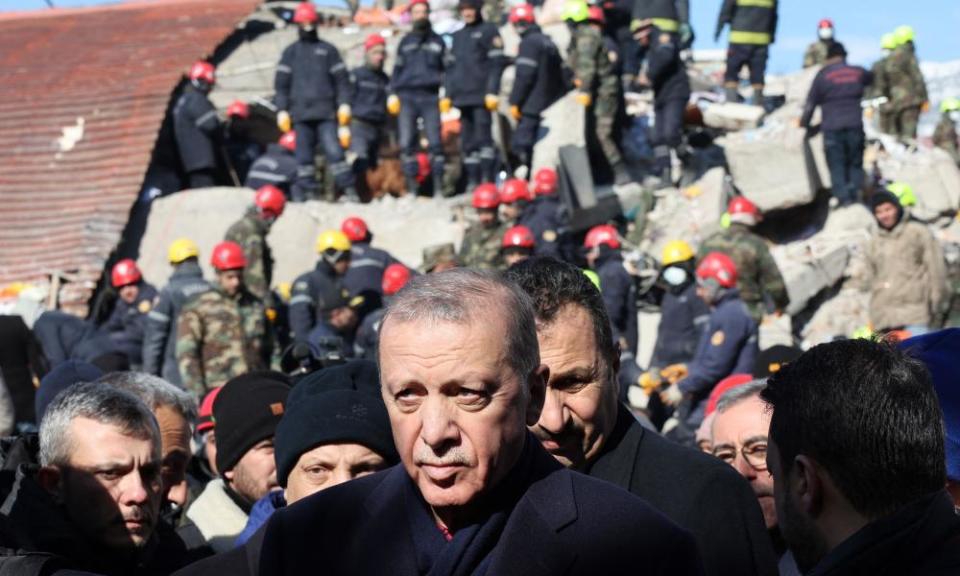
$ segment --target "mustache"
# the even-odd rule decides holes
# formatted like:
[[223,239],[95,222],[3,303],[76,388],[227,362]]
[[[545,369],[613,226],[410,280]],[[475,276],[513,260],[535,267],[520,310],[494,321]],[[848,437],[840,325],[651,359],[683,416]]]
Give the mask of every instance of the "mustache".
[[449,448],[439,455],[428,447],[417,448],[414,454],[414,463],[418,466],[426,465],[433,466],[455,466],[453,465],[467,466],[471,464],[469,456],[459,447],[454,446]]

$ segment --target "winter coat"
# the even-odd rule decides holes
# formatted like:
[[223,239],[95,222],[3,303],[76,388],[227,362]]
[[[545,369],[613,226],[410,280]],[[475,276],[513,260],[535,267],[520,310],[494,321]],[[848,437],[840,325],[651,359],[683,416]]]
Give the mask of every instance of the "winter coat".
[[177,532],[190,549],[199,549],[208,548],[217,554],[230,550],[248,522],[248,515],[228,493],[223,479],[218,478],[208,483],[201,494],[192,504],[186,512],[187,522]]

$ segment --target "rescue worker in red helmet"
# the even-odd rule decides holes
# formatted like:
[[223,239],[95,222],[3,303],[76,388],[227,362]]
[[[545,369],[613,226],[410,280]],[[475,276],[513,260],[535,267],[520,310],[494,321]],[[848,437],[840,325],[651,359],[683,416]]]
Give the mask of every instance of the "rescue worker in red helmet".
[[561,201],[558,192],[558,180],[556,171],[550,167],[543,167],[535,173],[532,186],[534,198],[531,208],[522,220],[522,224],[530,229],[534,236],[536,243],[534,254],[538,256],[547,256],[570,261],[574,260],[576,248],[573,244],[569,233],[568,212]]
[[111,272],[111,284],[118,296],[114,308],[101,329],[106,331],[116,347],[126,355],[132,368],[139,369],[142,364],[142,350],[147,318],[157,296],[157,291],[153,286],[143,280],[142,273],[133,259],[122,259],[114,265]]
[[293,19],[299,28],[299,39],[284,50],[277,68],[275,79],[275,102],[278,112],[278,127],[285,132],[293,127],[298,135],[295,155],[298,163],[298,176],[292,192],[293,199],[297,202],[317,195],[315,153],[317,146],[321,148],[337,188],[347,200],[358,201],[354,173],[345,158],[344,150],[338,135],[338,127],[348,131],[352,113],[351,104],[353,97],[348,71],[337,48],[317,35],[317,12],[312,2],[304,1],[296,8]]
[[511,225],[523,224],[525,219],[528,215],[531,204],[534,198],[526,180],[514,178],[506,180],[503,184],[500,194],[500,200],[501,204],[500,208],[502,217],[505,222]]
[[244,186],[256,190],[265,185],[272,185],[283,191],[287,198],[291,198],[291,189],[297,175],[297,162],[294,155],[296,147],[296,132],[292,130],[281,135],[277,142],[268,144],[265,153],[255,160],[248,171]]
[[[621,251],[622,243],[617,229],[610,225],[598,225],[589,230],[584,240],[587,262],[591,269],[595,271],[600,281],[600,291],[610,320],[613,337],[620,347],[621,363],[634,360],[638,344],[638,332],[635,282],[624,267]],[[627,392],[622,390],[621,397]]]
[[533,256],[535,248],[535,240],[533,235],[529,228],[521,225],[517,225],[512,227],[506,231],[503,237],[501,245],[501,253],[505,267],[509,267],[517,263],[528,259]]
[[238,185],[246,180],[251,166],[264,150],[263,146],[253,138],[251,133],[253,126],[249,104],[238,99],[230,103],[226,110],[226,119],[223,126],[223,150],[228,160],[228,168],[232,170],[231,178],[236,174],[236,180],[233,184]]
[[669,420],[663,429],[667,436],[692,447],[695,442],[695,434],[703,419],[707,401],[714,386],[730,374],[751,373],[758,353],[758,325],[750,315],[737,290],[738,271],[733,259],[721,252],[710,252],[700,260],[696,270],[698,296],[711,307],[711,311],[707,327],[701,338],[694,359],[687,368],[678,367],[669,377],[670,386],[659,395],[665,405],[677,407],[675,428],[668,430],[673,425]]
[[265,302],[268,306],[272,305],[271,289],[274,261],[267,237],[276,219],[280,217],[285,209],[286,197],[279,188],[269,184],[261,187],[256,191],[253,203],[242,218],[229,227],[224,237],[226,241],[234,242],[243,248],[247,263],[244,273],[245,285],[253,294]]
[[803,67],[808,68],[824,64],[827,60],[830,47],[836,42],[834,25],[831,19],[826,18],[819,21],[817,31],[818,39],[808,46],[804,55]]
[[185,304],[178,319],[176,353],[180,373],[185,388],[201,399],[210,390],[221,386],[234,377],[244,373],[268,369],[273,344],[264,305],[261,300],[251,293],[244,284],[244,273],[247,263],[242,247],[234,242],[225,241],[216,245],[212,251],[211,263],[216,272],[216,281],[213,289],[196,296]]
[[354,344],[356,357],[372,360],[377,360],[377,356],[379,336],[379,330],[389,302],[391,297],[402,289],[413,276],[415,272],[400,263],[395,263],[388,266],[384,271],[381,289],[383,294],[383,306],[375,310],[366,316],[359,326]]
[[368,313],[381,306],[383,294],[382,288],[385,270],[392,265],[400,262],[388,252],[372,246],[373,234],[363,219],[352,215],[341,222],[341,230],[350,241],[350,264],[343,278],[343,286],[352,296],[362,296],[365,302],[358,310],[361,320]]
[[222,131],[221,124],[215,108],[207,96],[215,83],[215,67],[208,62],[198,61],[192,65],[188,74],[189,81],[178,98],[172,111],[173,129],[178,148],[181,164],[186,174],[186,187],[193,189],[213,186],[217,183],[218,167],[217,147],[221,145],[220,139]]
[[496,269],[501,267],[502,263],[500,256],[500,243],[508,225],[500,221],[498,211],[501,201],[499,192],[494,184],[486,183],[478,186],[473,190],[472,205],[477,215],[477,221],[466,230],[458,255],[461,266],[485,269]]
[[380,147],[384,136],[388,118],[387,103],[387,93],[390,80],[384,70],[386,54],[386,41],[380,33],[372,33],[364,41],[364,63],[351,71],[350,78],[353,86],[352,117],[350,126],[351,136],[350,148],[356,155],[353,165],[353,170],[356,175],[359,189],[364,190],[366,185],[366,172],[377,167]]

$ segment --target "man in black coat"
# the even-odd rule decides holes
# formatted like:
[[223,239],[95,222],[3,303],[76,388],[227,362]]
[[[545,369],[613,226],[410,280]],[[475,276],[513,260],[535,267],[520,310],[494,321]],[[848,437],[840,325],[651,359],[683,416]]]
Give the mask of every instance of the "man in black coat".
[[296,179],[298,171],[297,161],[294,154],[296,149],[296,132],[292,130],[283,134],[276,143],[268,144],[265,153],[256,159],[251,166],[244,183],[245,187],[256,190],[266,185],[273,185],[283,191],[288,198],[292,198],[292,187]]
[[[548,258],[534,258],[512,267],[506,275],[533,297],[542,360],[550,369],[543,412],[531,430],[554,457],[569,467],[621,487],[642,498],[666,516],[694,534],[708,575],[776,575],[776,561],[757,500],[749,486],[735,471],[718,459],[673,443],[644,428],[617,399],[618,354],[601,295],[579,268]],[[641,571],[643,555],[639,555],[637,572]]]
[[22,317],[15,315],[0,315],[0,342],[4,343],[0,348],[0,375],[9,392],[14,408],[16,422],[34,422],[34,400],[36,389],[34,382],[38,382],[49,371],[49,365],[39,342]]
[[199,61],[192,66],[188,74],[189,82],[178,99],[172,112],[174,132],[182,166],[186,173],[189,189],[215,186],[218,163],[217,148],[220,144],[221,126],[216,110],[207,96],[215,82],[215,70],[213,65],[207,62]]
[[387,92],[390,80],[384,70],[386,54],[386,40],[380,33],[369,34],[364,43],[364,64],[351,71],[350,76],[353,87],[351,134],[351,150],[357,155],[352,166],[360,186],[365,186],[365,176],[368,169],[377,168],[381,143],[386,134],[387,110]]
[[324,574],[455,574],[538,575],[635,574],[642,562],[645,574],[701,575],[700,559],[691,536],[632,495],[609,484],[564,469],[544,451],[524,425],[535,423],[542,405],[547,368],[540,363],[532,308],[518,287],[494,275],[466,268],[413,278],[394,298],[382,326],[379,356],[382,391],[402,465],[326,490],[275,513],[266,528],[260,562],[261,574],[302,574],[305,566],[323,565]]

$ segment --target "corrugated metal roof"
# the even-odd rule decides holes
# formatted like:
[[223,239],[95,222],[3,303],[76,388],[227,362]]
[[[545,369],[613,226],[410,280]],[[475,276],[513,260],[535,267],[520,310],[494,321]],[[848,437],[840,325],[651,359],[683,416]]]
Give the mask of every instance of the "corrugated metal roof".
[[117,244],[143,180],[171,92],[193,61],[209,55],[254,8],[260,0],[158,0],[79,9],[60,9],[0,14],[0,285],[14,281],[41,281],[54,272],[64,273],[71,281],[60,294],[63,306],[80,311],[85,305],[109,255]]

